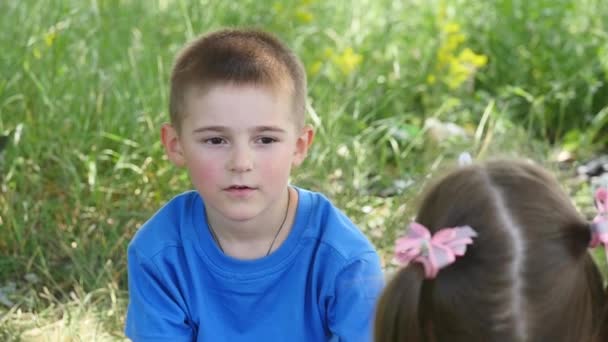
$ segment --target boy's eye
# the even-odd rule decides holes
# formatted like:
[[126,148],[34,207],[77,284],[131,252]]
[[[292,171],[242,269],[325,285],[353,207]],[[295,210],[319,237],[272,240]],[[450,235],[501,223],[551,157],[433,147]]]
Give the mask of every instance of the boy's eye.
[[219,137],[214,137],[212,138],[206,139],[205,138],[204,143],[209,144],[216,145],[224,143],[224,139]]
[[271,144],[277,141],[277,139],[269,137],[262,137],[258,139],[258,142],[262,144]]

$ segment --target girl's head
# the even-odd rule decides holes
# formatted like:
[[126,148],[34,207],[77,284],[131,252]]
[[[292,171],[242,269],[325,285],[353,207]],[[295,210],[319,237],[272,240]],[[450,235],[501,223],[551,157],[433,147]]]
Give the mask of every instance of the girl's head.
[[427,341],[431,342],[484,341],[606,341],[604,315],[606,300],[600,273],[587,251],[591,238],[590,224],[577,212],[557,181],[543,169],[525,161],[503,160],[460,168],[449,174],[433,186],[423,200],[415,222],[427,227],[432,234],[445,227],[470,226],[476,231],[477,236],[464,255],[451,265],[441,270],[434,279],[426,279],[421,263],[411,263],[399,270],[387,286],[378,304],[375,326],[375,341]]

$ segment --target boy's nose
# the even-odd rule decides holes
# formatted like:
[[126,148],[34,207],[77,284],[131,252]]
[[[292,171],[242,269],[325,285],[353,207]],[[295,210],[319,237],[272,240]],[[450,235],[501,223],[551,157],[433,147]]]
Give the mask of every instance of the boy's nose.
[[250,171],[253,167],[253,162],[251,157],[251,153],[248,148],[242,147],[235,147],[233,151],[231,161],[229,167],[231,171],[238,172],[243,172]]

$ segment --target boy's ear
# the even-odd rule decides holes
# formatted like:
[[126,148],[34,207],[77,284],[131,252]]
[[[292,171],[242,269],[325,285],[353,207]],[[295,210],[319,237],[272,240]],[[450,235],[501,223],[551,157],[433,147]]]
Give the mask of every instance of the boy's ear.
[[296,145],[296,149],[294,153],[293,166],[299,166],[303,162],[307,155],[308,150],[312,143],[314,138],[314,132],[313,128],[309,125],[305,125],[302,130],[297,140]]
[[181,167],[185,166],[185,159],[177,131],[170,123],[164,123],[161,128],[161,141],[164,146],[166,154],[169,160],[177,166]]

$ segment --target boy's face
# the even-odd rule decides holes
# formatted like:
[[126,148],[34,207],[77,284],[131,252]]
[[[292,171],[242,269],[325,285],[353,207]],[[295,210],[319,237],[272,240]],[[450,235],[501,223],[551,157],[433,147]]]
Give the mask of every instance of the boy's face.
[[166,124],[162,129],[162,140],[169,158],[175,165],[187,167],[194,186],[204,199],[210,215],[221,215],[224,219],[239,221],[251,219],[275,205],[285,205],[279,202],[285,192],[292,166],[298,166],[304,159],[314,136],[311,127],[298,128],[292,111],[291,100],[288,94],[266,88],[247,85],[218,85],[201,94],[194,91],[186,96],[185,113],[179,135],[173,126]]

